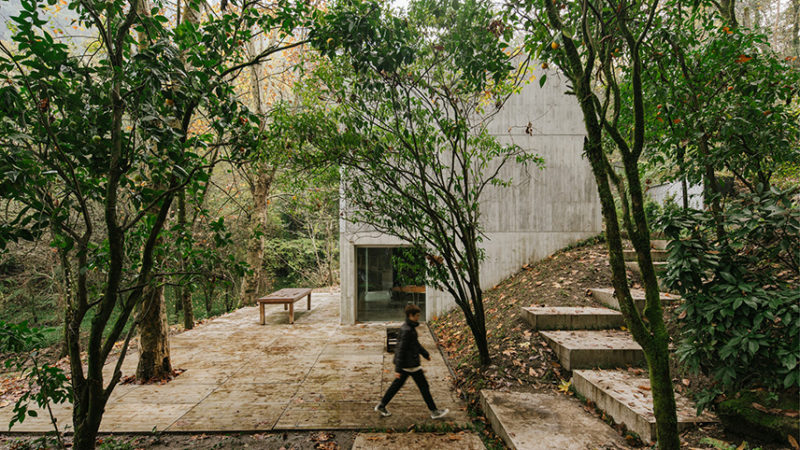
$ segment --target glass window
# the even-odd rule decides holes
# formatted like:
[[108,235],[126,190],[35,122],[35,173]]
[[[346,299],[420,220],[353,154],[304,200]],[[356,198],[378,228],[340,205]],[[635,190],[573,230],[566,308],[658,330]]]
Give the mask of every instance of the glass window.
[[413,273],[416,269],[412,266],[401,261],[408,261],[409,249],[398,247],[356,247],[357,284],[357,321],[404,321],[404,309],[407,304],[412,303],[418,305],[423,311],[422,317],[425,317],[425,288],[422,281]]

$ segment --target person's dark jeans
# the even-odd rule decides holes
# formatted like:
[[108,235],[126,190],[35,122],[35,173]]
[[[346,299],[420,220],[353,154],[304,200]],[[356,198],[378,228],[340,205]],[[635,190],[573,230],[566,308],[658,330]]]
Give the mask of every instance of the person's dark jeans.
[[381,401],[381,405],[386,406],[394,396],[402,387],[409,376],[413,378],[418,387],[429,410],[433,411],[438,410],[430,393],[429,385],[424,375],[423,369],[415,372],[400,371],[400,378],[395,378],[393,382],[388,389]]

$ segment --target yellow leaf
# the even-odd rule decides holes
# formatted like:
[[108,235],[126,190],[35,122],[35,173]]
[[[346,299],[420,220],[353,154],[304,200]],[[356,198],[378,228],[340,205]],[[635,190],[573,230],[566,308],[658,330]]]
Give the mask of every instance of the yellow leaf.
[[561,393],[568,394],[570,390],[571,385],[571,381],[569,381],[561,380],[559,384],[558,389]]

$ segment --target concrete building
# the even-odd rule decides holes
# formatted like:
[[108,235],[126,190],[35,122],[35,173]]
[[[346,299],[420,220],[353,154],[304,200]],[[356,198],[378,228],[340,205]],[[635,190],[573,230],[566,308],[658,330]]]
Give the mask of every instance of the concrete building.
[[[548,70],[548,81],[541,89],[537,78],[544,72],[540,70],[536,79],[508,101],[489,123],[489,131],[502,142],[514,142],[522,148],[543,156],[546,166],[543,170],[533,167],[526,168],[513,164],[506,166],[500,178],[513,178],[512,187],[490,187],[481,198],[482,221],[486,237],[482,245],[486,255],[481,267],[481,286],[486,290],[516,272],[525,264],[545,257],[571,243],[600,233],[602,228],[600,205],[595,182],[588,162],[582,155],[584,134],[583,117],[576,99],[566,94],[566,79]],[[340,317],[343,324],[374,320],[402,320],[406,302],[414,302],[422,307],[427,320],[454,307],[454,299],[447,293],[420,286],[398,286],[396,272],[391,266],[391,255],[406,244],[400,240],[371,230],[362,224],[351,223],[344,216],[340,228],[341,298]],[[530,133],[525,133],[530,123]]]
[[[683,193],[681,181],[674,182],[661,184],[647,187],[645,192],[647,196],[663,207],[670,201],[678,205],[683,205]],[[703,193],[703,186],[700,184],[689,184],[687,188],[688,200],[688,204],[690,208],[698,209],[702,210],[704,206]]]

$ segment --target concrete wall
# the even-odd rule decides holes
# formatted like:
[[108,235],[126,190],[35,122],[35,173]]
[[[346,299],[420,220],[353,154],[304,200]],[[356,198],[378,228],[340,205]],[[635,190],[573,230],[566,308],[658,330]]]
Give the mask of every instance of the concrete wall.
[[[600,206],[595,183],[588,162],[582,155],[584,131],[582,114],[574,97],[565,95],[565,81],[556,73],[548,71],[548,81],[541,89],[536,79],[508,101],[502,110],[492,118],[488,129],[503,142],[512,142],[529,151],[541,155],[545,161],[545,169],[527,168],[512,164],[504,168],[500,177],[513,180],[512,187],[489,187],[481,199],[482,221],[486,235],[482,246],[486,251],[486,258],[481,267],[481,285],[486,290],[516,272],[526,263],[543,258],[570,243],[598,234],[602,228]],[[356,318],[356,301],[355,246],[398,246],[404,244],[396,238],[369,231],[362,225],[349,223],[343,220],[340,227],[341,303],[341,323],[354,323]],[[427,319],[453,308],[455,302],[448,294],[428,288],[426,309]],[[525,132],[530,122],[532,135]]]
[[[662,206],[664,206],[671,197],[675,203],[679,205],[683,205],[683,195],[681,181],[676,182],[668,183],[649,187],[646,191],[646,196],[650,198]],[[703,209],[703,186],[699,184],[693,185],[690,184],[687,189],[688,195],[688,203],[690,208],[699,209]]]

